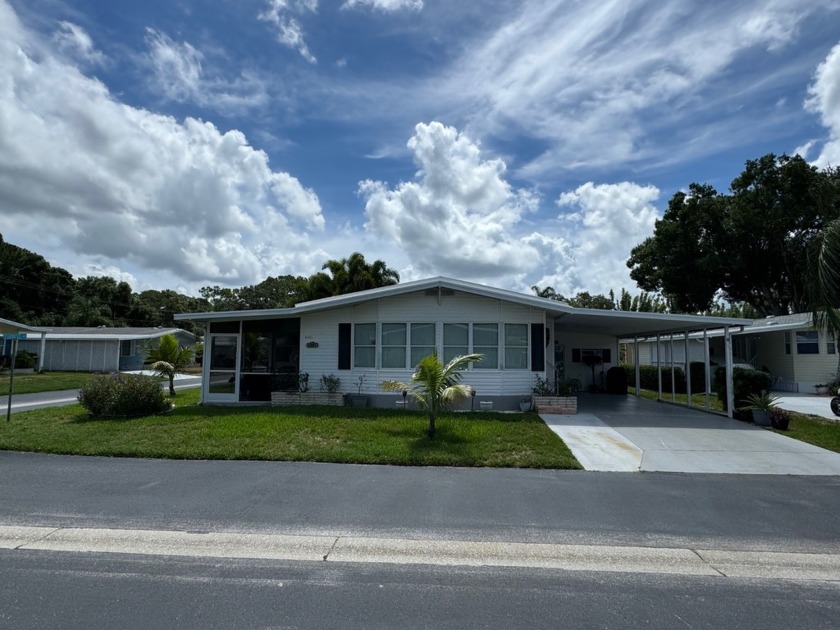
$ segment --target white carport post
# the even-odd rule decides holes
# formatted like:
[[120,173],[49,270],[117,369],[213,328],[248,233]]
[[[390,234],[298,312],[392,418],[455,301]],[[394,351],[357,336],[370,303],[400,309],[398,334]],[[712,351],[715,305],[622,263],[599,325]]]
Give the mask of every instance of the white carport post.
[[635,381],[636,397],[640,397],[640,363],[639,356],[638,337],[634,337],[634,361]]
[[41,332],[40,337],[40,346],[38,366],[38,371],[39,373],[43,372],[46,340],[45,336],[46,334],[45,332]]
[[727,408],[727,414],[729,418],[733,418],[734,397],[733,384],[732,348],[731,341],[731,335],[729,325],[724,326],[725,356],[726,364],[725,370],[726,374]]
[[691,371],[690,373],[689,341],[689,333],[686,329],[684,333],[685,357],[685,367],[687,403],[688,407],[692,407]]
[[673,343],[673,336],[672,332],[669,336],[669,357],[671,369],[671,378],[672,400],[673,403],[676,403],[675,380],[674,354]]
[[704,346],[705,397],[705,406],[708,411],[710,408],[711,373],[710,368],[710,354],[709,341],[707,329],[704,328],[703,332]]
[[660,338],[660,334],[657,334],[656,339],[657,370],[658,378],[658,391],[657,400],[662,402],[662,384],[661,361],[661,353]]

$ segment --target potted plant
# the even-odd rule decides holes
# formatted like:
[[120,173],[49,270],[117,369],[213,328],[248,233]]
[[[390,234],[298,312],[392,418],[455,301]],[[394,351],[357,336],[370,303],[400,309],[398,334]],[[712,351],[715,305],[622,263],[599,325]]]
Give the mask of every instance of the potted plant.
[[348,405],[352,407],[358,407],[363,408],[368,406],[368,396],[362,394],[362,390],[366,378],[366,374],[362,374],[357,377],[355,385],[357,389],[357,394],[347,394]]
[[520,399],[519,404],[520,410],[523,412],[528,412],[531,408],[532,402],[530,397],[525,396]]
[[777,430],[786,431],[788,430],[791,417],[790,412],[784,409],[776,407],[771,410],[770,415],[772,427]]
[[595,367],[603,364],[603,358],[598,355],[591,354],[582,356],[582,362],[588,367],[590,367],[592,375],[592,382],[589,388],[591,393],[597,393],[599,389],[596,383],[595,372]]
[[817,395],[824,395],[828,393],[828,385],[826,384],[821,383],[819,384],[815,384],[814,387],[816,396]]
[[753,422],[758,426],[771,426],[771,419],[770,415],[773,410],[777,408],[776,403],[779,398],[765,390],[758,394],[750,394],[745,400],[746,404],[739,409],[744,410],[749,410],[752,412]]

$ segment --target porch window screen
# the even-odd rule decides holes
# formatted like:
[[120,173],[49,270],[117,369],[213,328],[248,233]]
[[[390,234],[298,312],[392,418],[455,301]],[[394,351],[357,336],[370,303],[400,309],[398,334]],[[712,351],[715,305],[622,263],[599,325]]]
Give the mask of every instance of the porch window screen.
[[829,334],[827,338],[826,344],[827,348],[827,354],[832,354],[830,355],[836,354],[836,343],[834,335]]
[[476,369],[498,369],[499,363],[499,335],[498,324],[493,323],[491,324],[473,324],[473,352],[483,354],[483,360],[472,365]]
[[528,328],[527,324],[505,324],[505,355],[504,359],[505,369],[528,369]]
[[120,344],[120,355],[123,357],[129,357],[134,356],[134,342],[131,340],[123,340]]
[[469,353],[469,324],[465,323],[445,323],[443,326],[443,362],[447,363],[458,356],[463,356]]
[[365,324],[356,324],[354,328],[354,367],[361,368],[374,368],[376,365],[376,323],[367,323]]
[[410,328],[411,332],[411,367],[416,366],[422,359],[431,354],[435,353],[436,348],[435,331],[435,323],[413,323]]
[[382,347],[382,354],[381,359],[383,368],[406,368],[406,324],[400,323],[383,323],[381,331]]

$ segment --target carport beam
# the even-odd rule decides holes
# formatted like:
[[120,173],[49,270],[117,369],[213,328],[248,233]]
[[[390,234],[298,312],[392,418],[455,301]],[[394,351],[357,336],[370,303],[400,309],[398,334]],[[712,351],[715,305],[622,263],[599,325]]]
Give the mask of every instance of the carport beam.
[[657,357],[658,389],[657,396],[657,400],[661,402],[662,400],[662,384],[661,361],[661,355],[660,334],[657,334],[656,339],[656,344],[657,349],[656,353]]
[[708,411],[710,408],[710,396],[711,382],[710,359],[710,353],[708,333],[707,329],[704,328],[703,332],[704,344],[705,392],[705,406]]

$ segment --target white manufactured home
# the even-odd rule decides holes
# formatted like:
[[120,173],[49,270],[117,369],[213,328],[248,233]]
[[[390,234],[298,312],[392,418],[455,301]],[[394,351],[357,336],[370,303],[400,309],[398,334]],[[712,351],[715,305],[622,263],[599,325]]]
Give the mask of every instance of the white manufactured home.
[[393,406],[399,395],[382,391],[382,380],[409,380],[417,361],[434,352],[445,361],[461,354],[481,353],[483,360],[470,366],[462,380],[476,391],[479,400],[493,402],[496,409],[515,409],[520,398],[529,395],[538,377],[553,382],[577,378],[585,388],[592,384],[592,371],[584,362],[587,355],[598,355],[604,363],[596,369],[596,384],[600,384],[601,373],[618,364],[619,338],[681,333],[746,323],[738,319],[580,309],[558,301],[443,277],[438,277],[301,303],[292,308],[175,315],[175,320],[207,322],[202,399],[204,403],[245,403],[268,402],[283,375],[309,374],[309,387],[317,391],[322,375],[339,377],[341,392],[366,395],[373,406]]

